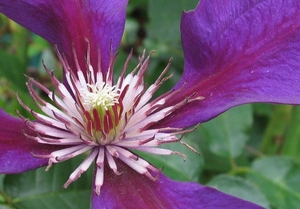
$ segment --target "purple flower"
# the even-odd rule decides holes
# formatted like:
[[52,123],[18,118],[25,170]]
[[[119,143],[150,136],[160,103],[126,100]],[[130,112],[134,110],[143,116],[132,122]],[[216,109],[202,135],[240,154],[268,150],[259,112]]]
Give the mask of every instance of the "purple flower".
[[[83,153],[89,152],[86,158],[71,175],[64,186],[66,187],[78,178],[89,167],[94,164],[94,182],[92,192],[92,208],[116,208],[119,202],[128,208],[261,208],[253,204],[222,193],[195,183],[182,183],[173,181],[161,174],[159,170],[133,152],[135,150],[164,155],[176,154],[185,156],[178,152],[156,147],[161,144],[179,141],[178,135],[191,131],[186,128],[208,120],[234,106],[251,102],[267,102],[293,104],[299,104],[300,87],[298,83],[300,75],[297,70],[300,66],[299,46],[300,42],[299,30],[300,20],[298,11],[300,3],[294,1],[248,0],[241,1],[235,0],[220,2],[216,0],[203,0],[194,11],[183,14],[181,28],[185,60],[184,73],[180,81],[172,90],[149,102],[155,92],[168,77],[164,77],[169,65],[163,71],[155,83],[145,88],[143,77],[150,59],[143,54],[137,67],[133,72],[126,73],[127,61],[124,65],[124,70],[115,84],[113,81],[113,69],[115,56],[123,31],[127,1],[106,1],[86,0],[60,1],[58,5],[49,0],[32,0],[22,1],[0,0],[0,12],[6,15],[44,38],[57,47],[58,54],[64,69],[64,78],[63,82],[56,79],[50,70],[45,68],[52,80],[55,90],[51,91],[30,77],[27,84],[30,95],[45,114],[40,114],[30,109],[18,98],[21,105],[36,117],[37,121],[30,121],[20,115],[21,120],[10,116],[1,110],[0,131],[0,173],[19,173],[47,165],[47,170],[55,163],[67,160]],[[44,91],[52,102],[46,101],[35,92],[36,87]]]

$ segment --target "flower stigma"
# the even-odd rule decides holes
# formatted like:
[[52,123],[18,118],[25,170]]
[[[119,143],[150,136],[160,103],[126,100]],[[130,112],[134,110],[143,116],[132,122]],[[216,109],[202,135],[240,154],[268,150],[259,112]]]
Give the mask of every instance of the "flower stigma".
[[[87,54],[85,58],[87,71],[82,72],[80,65],[74,48],[73,55],[77,69],[71,69],[65,57],[58,50],[58,55],[65,72],[65,82],[60,82],[44,64],[45,71],[50,75],[55,91],[51,91],[46,87],[32,78],[28,79],[27,86],[31,96],[43,113],[36,112],[23,103],[17,94],[18,102],[37,119],[32,121],[17,113],[29,129],[23,132],[26,137],[39,143],[57,146],[57,150],[47,154],[32,153],[35,157],[48,159],[47,171],[54,164],[64,161],[85,153],[86,157],[80,165],[73,171],[64,185],[65,188],[80,177],[94,162],[95,166],[94,190],[96,194],[100,196],[100,189],[104,182],[104,168],[109,167],[117,176],[123,173],[118,170],[116,160],[121,161],[139,173],[145,175],[152,180],[156,180],[161,170],[153,166],[148,162],[134,153],[134,150],[153,154],[164,155],[178,154],[185,159],[185,155],[176,151],[157,147],[163,144],[177,142],[181,140],[180,136],[193,130],[188,130],[181,128],[166,127],[162,128],[152,128],[152,125],[160,121],[187,103],[204,99],[203,97],[196,97],[195,94],[174,105],[165,105],[167,100],[177,94],[181,89],[170,91],[154,99],[152,97],[159,87],[173,75],[164,77],[171,64],[171,60],[156,81],[147,88],[144,82],[144,75],[148,67],[152,51],[146,58],[144,50],[135,69],[126,75],[126,72],[132,53],[127,58],[122,72],[115,85],[113,83],[113,68],[116,56],[112,57],[107,71],[103,72],[99,69],[95,70],[90,61],[90,48],[88,40],[88,47]],[[38,94],[37,89],[43,91],[49,97],[48,102]],[[100,62],[100,55],[97,60]]]

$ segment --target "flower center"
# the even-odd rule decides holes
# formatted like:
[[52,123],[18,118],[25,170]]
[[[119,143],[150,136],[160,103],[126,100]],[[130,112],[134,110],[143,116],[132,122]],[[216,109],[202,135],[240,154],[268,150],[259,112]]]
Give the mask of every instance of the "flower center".
[[84,115],[85,129],[90,139],[100,145],[105,145],[115,140],[117,135],[119,120],[120,119],[118,113],[120,109],[119,100],[120,94],[120,90],[116,86],[112,86],[104,82],[99,81],[94,84],[87,84],[80,92],[82,103],[84,107]]
[[116,86],[110,86],[110,85],[103,82],[98,82],[94,85],[90,84],[87,84],[88,89],[83,89],[81,95],[83,99],[83,104],[89,106],[91,107],[89,108],[95,108],[101,111],[105,111],[109,109],[107,108],[110,107],[118,103],[119,93],[119,89],[116,88]]

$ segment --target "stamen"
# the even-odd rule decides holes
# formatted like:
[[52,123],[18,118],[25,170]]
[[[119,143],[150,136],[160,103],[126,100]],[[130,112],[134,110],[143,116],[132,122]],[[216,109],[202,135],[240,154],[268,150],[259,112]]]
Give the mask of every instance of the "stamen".
[[100,190],[103,184],[104,180],[104,165],[103,167],[99,168],[101,167],[96,167],[95,183],[95,190],[94,190],[97,195],[99,196],[100,194]]
[[94,85],[88,84],[87,85],[90,89],[88,90],[83,89],[82,91],[83,91],[81,95],[83,99],[83,104],[92,106],[92,108],[98,108],[100,107],[108,111],[108,107],[118,103],[119,89],[116,88],[116,86],[111,86],[102,82],[98,82]]
[[99,152],[96,160],[96,164],[98,167],[102,167],[103,163],[104,165],[105,152],[105,148],[104,147],[100,147],[99,150]]
[[70,185],[69,184],[73,182],[79,178],[80,178],[81,174],[85,172],[90,166],[94,160],[98,153],[98,149],[95,148],[89,155],[77,168],[69,177],[68,181],[64,184],[64,188],[66,188]]
[[122,173],[123,172],[119,172],[117,169],[117,166],[112,156],[109,152],[106,152],[107,161],[110,168],[113,170],[116,175],[121,175]]

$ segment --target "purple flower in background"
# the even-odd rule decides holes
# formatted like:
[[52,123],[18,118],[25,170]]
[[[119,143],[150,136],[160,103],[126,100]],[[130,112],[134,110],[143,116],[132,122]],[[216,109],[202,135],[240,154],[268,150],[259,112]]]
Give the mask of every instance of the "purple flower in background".
[[[300,38],[300,18],[298,1],[246,0],[242,1],[234,0],[224,2],[216,0],[202,0],[195,10],[183,14],[181,28],[185,60],[184,73],[180,81],[172,90],[151,101],[154,93],[168,77],[164,77],[169,65],[162,72],[155,83],[146,88],[144,83],[143,76],[148,66],[149,58],[143,54],[137,67],[131,72],[126,72],[130,54],[120,77],[113,83],[113,69],[116,51],[123,33],[127,1],[84,0],[62,1],[56,4],[49,0],[32,0],[22,1],[0,0],[0,12],[41,36],[57,47],[58,55],[64,69],[64,78],[63,82],[56,79],[50,70],[45,68],[52,80],[55,90],[51,91],[41,84],[30,78],[27,84],[30,95],[45,114],[40,114],[32,110],[18,98],[21,105],[33,114],[37,120],[30,121],[22,117],[17,119],[0,110],[0,173],[19,173],[47,165],[47,170],[55,163],[67,160],[83,153],[89,153],[86,158],[70,176],[64,186],[67,187],[94,163],[94,180],[92,194],[92,208],[117,208],[119,202],[127,208],[261,208],[253,204],[200,185],[195,183],[181,183],[170,180],[148,162],[131,151],[138,150],[154,154],[167,155],[173,154],[184,155],[175,151],[156,147],[164,143],[179,142],[178,136],[192,130],[187,128],[208,120],[234,106],[251,102],[267,102],[293,104],[299,104],[300,58],[299,54]],[[36,87],[44,91],[52,102],[43,100],[35,91]]]

